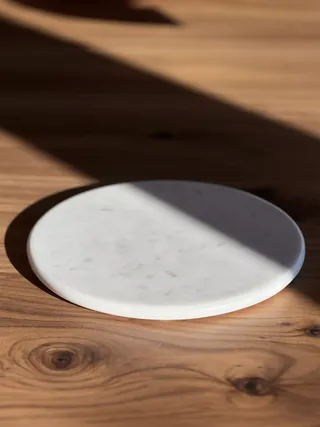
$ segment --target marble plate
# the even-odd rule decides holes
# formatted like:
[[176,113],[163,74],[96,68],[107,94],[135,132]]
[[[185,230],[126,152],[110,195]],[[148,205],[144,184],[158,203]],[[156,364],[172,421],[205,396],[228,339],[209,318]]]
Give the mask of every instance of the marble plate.
[[159,319],[166,320],[200,318],[235,311],[260,302],[276,294],[288,285],[298,273],[304,261],[305,247],[303,236],[295,222],[284,212],[270,203],[248,193],[227,187],[197,182],[179,181],[150,181],[106,186],[85,192],[60,203],[44,215],[35,226],[30,235],[28,245],[28,255],[33,270],[46,286],[60,296],[78,305],[109,314],[144,319]]

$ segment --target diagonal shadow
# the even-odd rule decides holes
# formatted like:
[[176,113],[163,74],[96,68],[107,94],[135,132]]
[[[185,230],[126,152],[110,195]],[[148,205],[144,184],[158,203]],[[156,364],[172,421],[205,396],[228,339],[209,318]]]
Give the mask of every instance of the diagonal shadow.
[[136,23],[178,25],[180,24],[176,19],[172,18],[155,8],[138,8],[134,6],[132,0],[45,0],[14,0],[14,1],[30,7],[39,9],[58,14],[94,19]]
[[[314,200],[305,211],[300,208],[307,203],[309,186],[319,181],[320,172],[318,166],[320,147],[319,141],[314,137],[277,122],[228,104],[213,96],[207,96],[188,87],[174,83],[138,69],[113,58],[91,53],[73,43],[67,43],[2,20],[0,27],[0,122],[4,128],[21,137],[34,146],[88,175],[105,183],[166,178],[171,179],[199,180],[239,186],[243,183],[254,183],[254,192],[264,191],[272,195],[277,194],[278,204],[301,223],[316,221],[319,211],[319,200]],[[170,198],[169,202],[179,208],[179,198]],[[10,227],[7,236],[7,249],[13,231]],[[249,246],[253,242],[247,242],[243,233],[240,242]],[[20,258],[13,255],[13,263],[17,266]],[[312,277],[313,262],[306,274]],[[158,197],[166,199],[165,195],[153,194]],[[209,226],[217,226],[208,219]],[[264,249],[250,246],[254,250]],[[272,258],[271,253],[263,254]],[[298,191],[294,184],[299,184]]]

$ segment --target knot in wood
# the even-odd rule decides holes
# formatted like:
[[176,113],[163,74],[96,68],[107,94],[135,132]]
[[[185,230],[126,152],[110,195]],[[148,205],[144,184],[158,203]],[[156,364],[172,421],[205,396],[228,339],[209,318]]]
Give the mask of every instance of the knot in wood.
[[250,377],[248,378],[241,378],[233,381],[233,385],[234,385],[236,389],[247,394],[257,396],[263,396],[267,394],[270,394],[270,385],[268,381],[262,378],[256,377]]
[[40,359],[44,367],[51,370],[56,371],[62,371],[74,369],[78,367],[82,362],[77,351],[72,348],[60,348],[57,346],[49,347],[42,347],[40,350]]
[[57,350],[59,351],[55,351],[51,354],[50,361],[50,367],[51,367],[57,370],[63,370],[67,369],[71,366],[72,366],[74,358],[74,353],[70,351],[66,350],[60,350],[62,351]]
[[320,325],[315,325],[306,329],[306,333],[311,337],[318,338],[320,338]]
[[164,130],[165,131],[160,131],[156,132],[150,136],[152,136],[152,138],[157,139],[164,140],[173,139],[175,136],[173,132],[168,131]]

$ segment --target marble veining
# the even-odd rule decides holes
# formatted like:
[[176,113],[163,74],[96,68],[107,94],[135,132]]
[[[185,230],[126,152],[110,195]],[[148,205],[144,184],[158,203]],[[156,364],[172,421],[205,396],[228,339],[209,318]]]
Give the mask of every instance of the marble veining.
[[140,318],[161,319],[176,319],[207,316],[240,309],[263,300],[278,292],[291,282],[302,266],[305,249],[303,237],[296,224],[280,209],[250,194],[231,188],[197,182],[173,181],[151,181],[107,186],[94,189],[71,198],[55,207],[39,220],[32,232],[29,241],[29,256],[33,269],[45,285],[61,296],[77,304],[102,312]]

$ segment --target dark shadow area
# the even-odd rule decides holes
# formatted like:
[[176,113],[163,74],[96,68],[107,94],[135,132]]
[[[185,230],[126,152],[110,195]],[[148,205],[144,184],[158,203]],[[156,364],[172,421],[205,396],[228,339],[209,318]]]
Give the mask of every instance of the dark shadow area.
[[[309,227],[319,219],[319,199],[309,203],[310,187],[320,179],[319,160],[320,148],[319,139],[280,123],[231,105],[216,98],[141,70],[111,57],[99,56],[71,43],[66,43],[7,22],[1,21],[0,26],[0,125],[43,151],[89,176],[106,183],[156,179],[175,179],[198,180],[242,187],[252,183],[256,191],[269,191],[269,196],[276,196],[278,205],[283,208],[303,225],[308,223],[305,233],[307,239],[318,237],[318,227]],[[307,262],[302,277],[310,278],[315,270],[314,263]],[[18,245],[17,240],[11,245],[10,258],[19,261],[20,254],[14,256],[14,246]],[[12,226],[5,242],[8,248],[12,239]],[[303,204],[309,207],[303,210]]]
[[133,0],[57,0],[13,0],[16,2],[30,7],[47,11],[52,13],[69,16],[104,20],[122,22],[129,22],[143,24],[152,24],[179,25],[179,22],[173,18],[168,16],[155,8],[140,8],[135,6]]
[[[244,208],[243,196],[242,192],[233,192],[232,205],[226,194],[224,187],[216,186],[213,198],[211,186],[205,186],[192,183],[186,186],[184,182],[176,181],[174,187],[171,181],[145,181],[135,183],[135,187],[144,192],[187,214],[198,221],[208,225],[213,229],[217,230],[226,236],[231,236],[236,241],[269,259],[289,268],[292,266],[292,248],[299,249],[301,244],[299,238],[288,240],[288,236],[292,236],[292,225],[283,214],[269,205],[263,205],[259,203],[252,203],[248,209],[248,200]],[[272,239],[257,237],[260,232],[254,223],[254,218],[268,218],[268,232]],[[277,247],[274,243],[274,237],[278,240]],[[233,210],[237,209],[236,221]]]
[[266,200],[275,205],[278,206],[292,217],[300,224],[306,223],[308,221],[316,221],[320,219],[320,200],[313,200],[309,197],[303,194],[298,194],[294,192],[290,192],[284,193],[275,188],[259,187],[261,188],[250,187],[245,189],[247,191],[261,198]]

